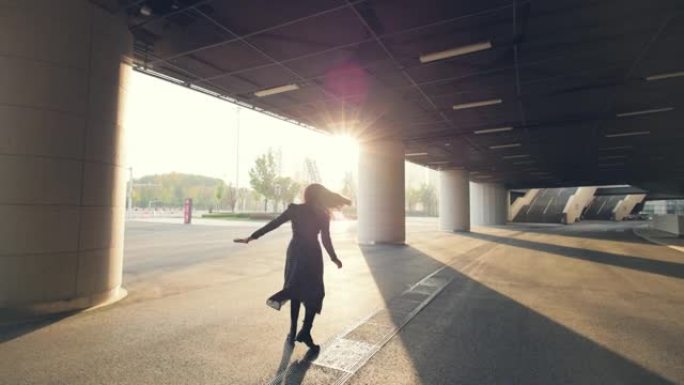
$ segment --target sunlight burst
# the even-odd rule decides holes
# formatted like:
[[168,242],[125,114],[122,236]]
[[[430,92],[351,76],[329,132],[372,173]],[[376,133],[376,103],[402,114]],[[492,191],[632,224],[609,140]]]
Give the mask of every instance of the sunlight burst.
[[331,154],[336,160],[341,161],[349,161],[354,160],[358,157],[359,145],[358,141],[353,137],[349,135],[345,134],[339,134],[331,137],[330,147]]

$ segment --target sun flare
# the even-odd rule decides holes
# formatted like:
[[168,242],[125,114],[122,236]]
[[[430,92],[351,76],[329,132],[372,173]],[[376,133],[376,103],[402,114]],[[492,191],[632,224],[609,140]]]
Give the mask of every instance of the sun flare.
[[331,136],[329,150],[330,148],[330,154],[337,160],[342,162],[354,160],[358,157],[359,145],[358,141],[350,135],[342,134]]

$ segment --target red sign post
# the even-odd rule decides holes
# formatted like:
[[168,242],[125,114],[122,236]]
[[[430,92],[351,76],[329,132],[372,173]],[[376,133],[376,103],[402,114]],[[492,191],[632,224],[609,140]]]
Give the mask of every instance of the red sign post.
[[184,224],[191,224],[192,216],[192,200],[191,198],[187,198],[184,202]]

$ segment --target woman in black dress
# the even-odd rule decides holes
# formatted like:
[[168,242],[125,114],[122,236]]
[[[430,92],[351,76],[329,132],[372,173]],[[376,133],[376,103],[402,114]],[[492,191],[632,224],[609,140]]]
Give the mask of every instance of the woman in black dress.
[[[338,259],[332,244],[329,231],[330,221],[330,210],[351,203],[349,199],[328,190],[320,184],[311,184],[305,189],[304,196],[305,204],[290,204],[283,213],[247,238],[234,241],[248,243],[277,228],[288,221],[292,222],[293,236],[288,246],[283,289],[273,295],[267,300],[267,304],[277,310],[290,299],[291,303],[291,328],[287,339],[291,345],[296,341],[305,343],[310,349],[319,349],[314,343],[310,334],[315,315],[321,312],[324,295],[322,250],[317,236],[321,233],[321,240],[332,262],[340,269],[343,263]],[[296,333],[299,310],[303,302],[306,311],[302,329]]]

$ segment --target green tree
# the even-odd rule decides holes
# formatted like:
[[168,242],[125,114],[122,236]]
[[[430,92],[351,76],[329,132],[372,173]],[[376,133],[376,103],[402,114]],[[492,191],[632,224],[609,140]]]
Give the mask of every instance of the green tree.
[[425,183],[421,185],[419,192],[420,198],[420,202],[422,203],[425,214],[428,215],[433,216],[437,214],[438,205],[438,200],[436,191],[433,185]]
[[256,211],[259,207],[260,209],[261,203],[262,195],[254,190],[252,188],[251,191],[251,197],[253,210]]
[[251,189],[243,187],[238,189],[236,193],[236,205],[243,211],[255,211],[255,206],[260,206],[260,197],[257,197],[258,201],[255,205],[255,201],[254,196],[255,192]]
[[215,194],[216,202],[216,207],[217,211],[220,211],[221,207],[221,202],[224,194],[225,188],[225,183],[222,182],[217,185]]
[[276,210],[279,203],[282,202],[286,204],[294,201],[301,188],[301,185],[289,177],[277,177],[276,180]]
[[264,211],[267,211],[267,207],[269,199],[275,199],[276,195],[277,164],[272,150],[270,148],[267,153],[260,155],[255,161],[255,165],[249,170],[250,182],[251,185],[254,190],[263,196],[264,200]]
[[406,190],[406,198],[405,196],[407,209],[409,211],[416,211],[416,206],[421,200],[421,190],[410,186]]
[[216,206],[216,193],[219,185],[223,183],[223,180],[198,175],[171,173],[170,174],[154,175],[145,176],[135,180],[134,187],[134,195],[136,207],[148,207],[152,205],[156,207],[181,207],[185,198],[192,198],[194,206],[198,208],[210,208]]
[[227,187],[225,193],[225,198],[231,210],[231,212],[235,212],[235,208],[239,198],[238,194],[239,192],[231,183]]

